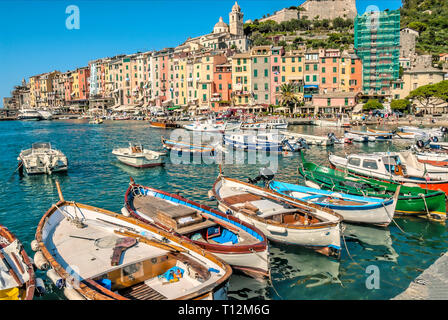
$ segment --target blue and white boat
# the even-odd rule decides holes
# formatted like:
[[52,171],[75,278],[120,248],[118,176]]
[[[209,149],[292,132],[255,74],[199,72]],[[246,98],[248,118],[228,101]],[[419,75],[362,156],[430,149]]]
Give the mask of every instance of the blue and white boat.
[[399,187],[393,198],[387,199],[364,197],[339,193],[298,185],[275,181],[271,181],[269,184],[270,189],[280,194],[303,201],[331,209],[342,216],[345,222],[368,224],[385,227],[389,225],[393,218],[398,197]]
[[223,135],[223,143],[234,148],[244,150],[277,152],[288,151],[296,151],[301,147],[297,144],[291,145],[288,141],[283,134],[273,133],[260,133],[256,134],[246,133],[231,133]]

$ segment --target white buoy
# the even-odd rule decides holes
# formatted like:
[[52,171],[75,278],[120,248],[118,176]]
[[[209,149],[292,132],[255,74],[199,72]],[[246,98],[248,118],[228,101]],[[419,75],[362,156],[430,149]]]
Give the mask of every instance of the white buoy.
[[36,252],[39,251],[39,245],[37,240],[33,240],[31,243],[31,249]]
[[57,274],[55,270],[51,268],[51,269],[48,270],[46,275],[53,283],[58,289],[62,289],[65,285],[65,280]]
[[65,296],[68,300],[85,300],[87,299],[78,292],[74,289],[73,288],[69,288],[65,287],[63,291]]
[[321,189],[319,185],[311,181],[306,180],[305,183],[305,185],[311,188],[317,189]]
[[215,198],[212,190],[210,190],[209,189],[208,194],[209,199],[213,201],[214,199],[215,201]]
[[35,278],[35,293],[37,296],[41,296],[45,294],[46,292],[44,281],[40,278]]
[[40,270],[46,270],[49,268],[49,264],[48,262],[43,255],[42,252],[38,251],[34,256],[34,258],[33,258],[35,266]]
[[128,217],[130,216],[130,214],[128,210],[124,207],[121,209],[121,214],[122,212],[123,216]]

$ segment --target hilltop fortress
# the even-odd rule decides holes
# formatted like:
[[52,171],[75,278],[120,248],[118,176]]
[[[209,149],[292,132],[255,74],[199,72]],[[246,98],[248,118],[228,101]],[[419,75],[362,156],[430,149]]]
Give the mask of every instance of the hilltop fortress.
[[340,17],[346,19],[348,18],[353,19],[356,17],[357,13],[356,4],[356,0],[309,0],[299,6],[305,10],[300,12],[300,17],[306,16],[309,20],[313,20],[317,15],[320,20],[325,19],[329,19],[331,20]]
[[265,18],[259,19],[260,22],[264,22],[270,20],[280,23],[294,19],[298,19],[306,17],[308,20],[312,20],[318,16],[320,20],[327,19],[332,20],[338,17],[346,19],[353,19],[357,16],[356,0],[309,0],[300,5],[301,10],[287,8],[277,11]]

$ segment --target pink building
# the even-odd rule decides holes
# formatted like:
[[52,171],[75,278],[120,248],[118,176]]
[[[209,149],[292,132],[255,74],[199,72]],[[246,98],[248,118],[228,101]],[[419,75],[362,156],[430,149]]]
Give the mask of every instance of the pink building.
[[282,57],[285,52],[283,47],[271,47],[270,65],[271,69],[270,70],[270,103],[275,105],[279,105],[279,97],[280,87],[282,83],[281,78],[281,71]]
[[88,100],[90,91],[89,88],[90,68],[88,67],[84,67],[77,69],[78,73],[78,76],[79,100]]
[[340,87],[340,64],[341,54],[338,49],[320,49],[319,54],[320,82],[320,92],[323,93],[339,91]]
[[319,94],[313,95],[313,99],[312,102],[315,107],[315,113],[339,113],[344,112],[351,111],[357,103],[357,92],[332,92],[325,94]]

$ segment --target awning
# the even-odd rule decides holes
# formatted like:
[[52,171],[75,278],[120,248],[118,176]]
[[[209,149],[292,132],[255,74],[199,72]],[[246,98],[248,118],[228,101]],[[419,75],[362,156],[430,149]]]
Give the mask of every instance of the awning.
[[182,108],[179,106],[175,106],[168,108],[169,111],[176,110]]
[[304,88],[317,88],[320,86],[316,85],[304,85]]
[[304,98],[312,98],[312,95],[304,95]]
[[211,108],[208,106],[202,106],[198,109],[203,110],[208,110]]

